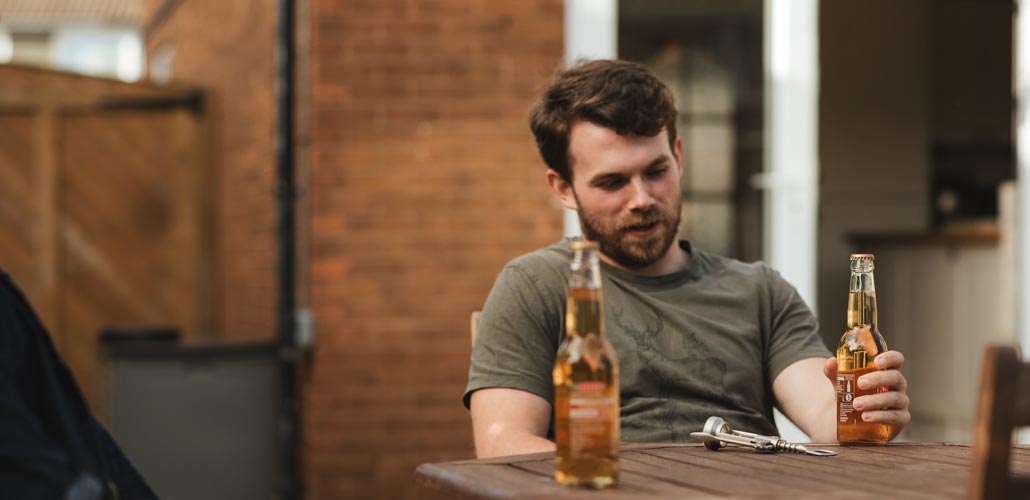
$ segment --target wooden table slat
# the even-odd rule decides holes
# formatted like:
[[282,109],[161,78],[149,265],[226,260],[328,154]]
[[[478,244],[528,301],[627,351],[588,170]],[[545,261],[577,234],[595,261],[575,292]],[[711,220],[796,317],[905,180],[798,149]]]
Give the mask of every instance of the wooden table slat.
[[[533,497],[552,491],[553,479],[549,477],[534,477],[505,465],[477,464],[464,464],[456,466],[445,464],[422,464],[416,470],[416,481],[427,487],[458,498],[502,499]],[[490,478],[483,482],[482,478]]]
[[692,474],[690,480],[703,481],[706,487],[720,489],[724,492],[738,494],[759,489],[786,494],[807,492],[817,483],[811,479],[786,477],[780,474],[759,468],[747,470],[747,474],[742,475],[735,457],[726,456],[738,453],[735,449],[715,452],[709,451],[702,453],[696,450],[691,453],[686,453],[679,450],[654,449],[645,452],[650,455],[675,461],[681,465],[679,474],[683,475],[683,466],[705,470],[695,478]]
[[[967,480],[967,472],[964,468],[955,466],[940,467],[934,463],[928,466],[943,473],[940,477],[926,475],[927,465],[915,462],[883,468],[882,464],[865,460],[851,450],[845,449],[836,457],[823,457],[822,463],[816,463],[810,460],[803,468],[796,464],[788,465],[786,470],[802,470],[810,474],[817,474],[823,486],[819,491],[830,496],[841,490],[855,489],[858,484],[861,489],[871,493],[878,492],[884,497],[891,497],[896,491],[893,485],[900,482],[912,487],[908,498],[919,498],[938,499],[941,491],[951,491],[964,486]],[[752,455],[751,460],[763,463],[766,468],[775,464],[783,466],[782,462],[778,464],[779,457],[770,457]],[[815,459],[820,457],[809,457]]]
[[[649,451],[627,452],[624,462],[629,467],[653,469],[657,476],[672,484],[688,489],[715,495],[724,495],[728,493],[741,493],[769,487],[768,477],[764,480],[734,473],[718,466],[718,462],[710,460],[707,464],[695,463],[689,464],[694,474],[684,474],[684,462]],[[790,484],[779,484],[780,490],[788,493],[801,494],[805,489]]]
[[[800,493],[817,493],[827,496],[835,495],[839,492],[855,489],[856,478],[860,478],[861,489],[869,494],[891,495],[895,490],[882,483],[888,483],[885,476],[895,472],[888,468],[872,468],[862,461],[852,459],[845,461],[849,455],[846,450],[836,457],[802,457],[797,455],[775,454],[762,454],[742,449],[727,449],[710,453],[712,460],[722,461],[726,470],[746,471],[748,475],[762,481],[770,494],[787,495],[794,489],[800,489]],[[752,489],[735,483],[726,490],[731,493],[745,493]],[[913,498],[937,499],[935,494],[919,492]],[[684,454],[657,449],[656,453],[668,453],[674,456],[683,456]],[[868,477],[875,477],[879,481],[867,481]]]
[[939,464],[945,466],[953,466],[964,467],[969,464],[969,458],[965,459],[946,455],[940,453],[937,447],[925,450],[908,447],[901,447],[863,446],[861,447],[851,447],[855,452],[869,454],[875,454],[887,456],[896,459],[899,457],[905,457],[917,459],[921,465]]
[[[833,457],[817,457],[789,454],[763,454],[737,448],[714,451],[692,444],[664,444],[624,445],[622,449],[620,484],[612,488],[597,490],[561,487],[553,481],[554,452],[485,460],[470,460],[440,464],[423,464],[415,472],[417,482],[455,498],[501,499],[601,499],[616,498],[639,499],[709,499],[713,498],[814,500],[827,499],[866,500],[870,498],[965,499],[971,453],[969,445],[898,443],[882,447],[830,447],[841,454]],[[1020,446],[1013,450],[1012,469],[1016,474],[1030,474],[1030,447]]]
[[[683,486],[665,484],[666,480],[649,468],[636,466],[626,460],[620,460],[620,478],[618,486],[610,490],[629,495],[639,495],[645,498],[652,498],[665,495],[679,495],[683,493]],[[522,462],[513,465],[538,474],[553,474],[555,465],[553,460],[540,460],[529,462]],[[706,496],[704,489],[688,488],[693,491],[691,498],[722,498],[719,496]],[[623,458],[634,451],[623,451]]]

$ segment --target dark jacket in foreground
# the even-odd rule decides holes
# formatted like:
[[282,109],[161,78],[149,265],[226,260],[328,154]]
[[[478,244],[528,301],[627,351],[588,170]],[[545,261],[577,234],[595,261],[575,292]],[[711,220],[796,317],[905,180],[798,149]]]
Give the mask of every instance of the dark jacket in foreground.
[[14,499],[57,499],[80,500],[157,498],[111,437],[91,414],[71,373],[59,357],[47,332],[27,301],[6,273],[0,272],[0,497]]

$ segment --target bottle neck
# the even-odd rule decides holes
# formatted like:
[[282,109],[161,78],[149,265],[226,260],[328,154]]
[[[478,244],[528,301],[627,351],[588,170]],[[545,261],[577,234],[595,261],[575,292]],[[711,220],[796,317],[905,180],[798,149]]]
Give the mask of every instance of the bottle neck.
[[848,307],[847,324],[848,328],[861,328],[867,326],[872,330],[876,330],[877,324],[877,312],[875,286],[872,272],[864,272],[852,271],[851,275]]
[[590,335],[604,337],[604,324],[601,288],[601,279],[599,257],[596,249],[588,248],[574,250],[570,270],[566,316],[566,334],[571,337],[586,337]]
[[573,251],[573,256],[570,267],[569,289],[595,289],[599,290],[601,287],[601,278],[599,256],[598,251],[593,248],[578,248]]

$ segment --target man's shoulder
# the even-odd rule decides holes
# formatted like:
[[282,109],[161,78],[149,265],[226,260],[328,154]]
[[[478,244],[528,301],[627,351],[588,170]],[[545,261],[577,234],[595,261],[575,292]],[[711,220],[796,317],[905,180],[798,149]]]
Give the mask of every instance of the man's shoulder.
[[503,269],[507,270],[515,270],[533,276],[556,273],[560,275],[567,271],[571,256],[571,252],[566,241],[562,240],[553,244],[516,257],[507,263]]
[[692,258],[698,260],[707,273],[715,275],[735,275],[743,277],[749,277],[760,280],[768,279],[769,275],[772,270],[769,265],[762,261],[746,262],[730,257],[701,250],[694,249]]
[[734,258],[712,253],[697,251],[694,257],[699,260],[702,268],[701,274],[718,283],[720,287],[728,287],[742,292],[747,291],[756,292],[762,295],[769,293],[778,293],[790,287],[789,283],[774,269],[763,261],[745,262]]

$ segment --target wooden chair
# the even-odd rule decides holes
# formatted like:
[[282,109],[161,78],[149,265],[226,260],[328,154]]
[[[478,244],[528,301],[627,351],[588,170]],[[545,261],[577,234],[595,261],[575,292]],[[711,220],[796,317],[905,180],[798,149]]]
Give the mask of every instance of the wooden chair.
[[478,326],[481,314],[481,311],[473,311],[470,316],[470,336],[471,344],[474,345],[476,335],[478,330]]
[[1030,425],[1030,363],[1020,362],[1017,350],[1010,346],[990,345],[984,355],[979,396],[973,438],[971,478],[968,499],[973,500],[986,500],[1026,498],[1030,489],[1030,476],[1016,477],[1010,474],[1010,459],[1013,430],[1018,427]]

